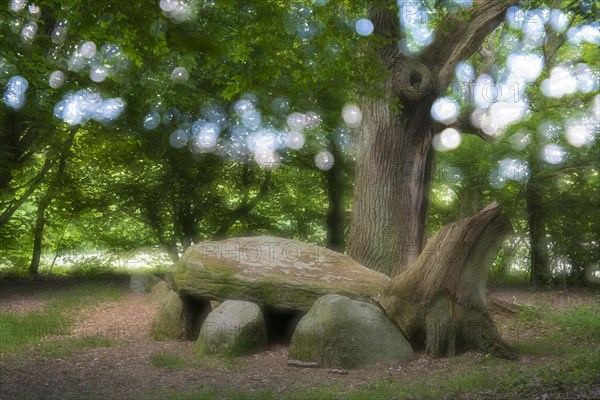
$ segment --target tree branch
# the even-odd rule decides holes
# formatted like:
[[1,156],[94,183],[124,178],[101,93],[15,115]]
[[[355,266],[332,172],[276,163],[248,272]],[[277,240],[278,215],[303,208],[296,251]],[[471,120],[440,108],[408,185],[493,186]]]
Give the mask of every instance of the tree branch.
[[396,10],[387,2],[380,2],[369,10],[369,17],[373,23],[377,37],[382,39],[382,43],[377,50],[384,64],[391,73],[393,95],[405,101],[417,101],[432,94],[440,95],[451,82],[455,67],[460,61],[468,58],[480,47],[485,39],[502,21],[506,11],[511,5],[518,4],[519,0],[475,0],[473,7],[453,14],[448,14],[438,25],[433,43],[424,50],[421,56],[408,57],[399,51],[397,44],[401,37],[400,24]]
[[435,38],[432,44],[423,51],[422,59],[430,68],[434,76],[437,76],[440,88],[445,88],[451,83],[455,67],[460,61],[468,58],[480,47],[486,37],[501,23],[508,8],[513,5],[518,4],[520,0],[475,0],[472,7],[457,13],[447,15],[439,24],[435,34]]
[[494,137],[485,133],[478,127],[473,124],[471,118],[472,109],[466,109],[458,118],[456,122],[448,126],[440,124],[436,124],[436,132],[440,132],[446,128],[454,128],[460,132],[466,134],[471,134],[477,136],[483,140],[487,142],[498,142],[498,140]]
[[12,216],[28,199],[44,180],[46,177],[46,175],[52,167],[56,161],[46,157],[46,160],[42,169],[38,175],[32,180],[29,187],[21,197],[13,201],[11,205],[0,213],[0,226],[2,226],[8,222]]

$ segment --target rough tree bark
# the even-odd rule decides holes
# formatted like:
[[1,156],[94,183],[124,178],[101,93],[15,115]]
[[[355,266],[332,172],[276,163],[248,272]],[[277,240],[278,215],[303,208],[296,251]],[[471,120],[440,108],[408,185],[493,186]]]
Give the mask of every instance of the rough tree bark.
[[390,75],[381,89],[401,104],[400,110],[395,110],[389,99],[365,99],[362,104],[364,120],[357,134],[356,174],[349,242],[349,255],[363,265],[391,276],[404,270],[415,261],[424,244],[425,224],[428,202],[427,195],[432,162],[431,143],[434,125],[429,113],[434,100],[446,91],[452,79],[455,66],[478,50],[487,35],[493,31],[503,19],[507,8],[519,1],[475,0],[473,7],[447,16],[439,23],[434,40],[419,56],[409,57],[399,52],[397,44],[401,37],[398,13],[391,7],[397,2],[383,1],[371,9],[369,15],[374,24],[376,34],[389,43],[378,48],[378,54]]
[[488,271],[502,241],[512,230],[509,220],[497,204],[493,203],[473,217],[465,218],[444,227],[428,243],[415,263],[402,273],[394,277],[379,301],[389,317],[397,324],[416,348],[424,346],[429,354],[436,357],[453,355],[463,349],[473,348],[504,358],[514,358],[514,353],[501,338],[488,310],[486,302],[486,286]]

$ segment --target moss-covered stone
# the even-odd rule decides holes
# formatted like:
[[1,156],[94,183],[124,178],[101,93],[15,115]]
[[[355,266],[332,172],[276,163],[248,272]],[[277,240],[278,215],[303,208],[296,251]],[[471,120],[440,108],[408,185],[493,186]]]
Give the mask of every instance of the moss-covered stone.
[[392,362],[405,361],[414,358],[414,353],[410,345],[398,327],[392,323],[378,307],[368,303],[356,301],[346,297],[337,295],[328,295],[318,299],[308,313],[300,320],[293,335],[289,349],[289,359],[317,363],[323,367],[333,367],[352,368],[363,367],[380,362]]
[[180,294],[196,298],[220,301],[231,299],[239,299],[282,310],[308,311],[318,297],[332,293],[340,294],[359,300],[369,301],[379,295],[389,282],[389,277],[361,266],[345,255],[318,246],[287,239],[268,237],[250,237],[248,238],[235,238],[217,242],[204,242],[188,248],[182,259],[175,264],[172,277],[173,285]]
[[189,320],[186,310],[185,304],[176,292],[170,291],[164,301],[158,313],[153,322],[151,330],[151,336],[156,340],[174,339],[179,340],[185,339]]
[[155,285],[150,292],[150,298],[153,303],[158,304],[162,304],[165,300],[169,294],[170,290],[168,283],[164,281],[161,281]]
[[182,296],[171,290],[162,303],[158,313],[153,322],[151,330],[151,336],[156,340],[166,340],[170,339],[179,340],[196,340],[202,323],[211,309],[210,304],[207,300],[198,300],[188,297]]
[[227,300],[209,314],[202,325],[199,337],[194,347],[196,352],[204,354],[220,354],[230,356],[235,356],[254,353],[267,345],[267,333],[265,321],[260,308],[255,304],[243,301]]

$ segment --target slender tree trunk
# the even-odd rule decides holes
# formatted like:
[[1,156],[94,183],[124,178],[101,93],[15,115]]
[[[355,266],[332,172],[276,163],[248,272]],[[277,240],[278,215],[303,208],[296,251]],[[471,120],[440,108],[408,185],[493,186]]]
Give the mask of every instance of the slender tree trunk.
[[[546,232],[547,206],[544,197],[546,187],[541,175],[542,171],[542,166],[539,158],[542,151],[542,145],[536,135],[532,135],[532,139],[529,162],[531,172],[526,189],[526,198],[527,216],[530,244],[530,285],[533,291],[550,283],[553,279]],[[566,35],[561,35],[551,30],[544,45],[544,51],[546,66],[549,70],[555,66],[558,49],[562,46],[566,39]],[[570,21],[569,26],[573,25],[575,18],[575,14]],[[552,5],[559,6],[560,2],[555,0]]]
[[168,235],[165,231],[161,217],[158,203],[149,198],[142,204],[144,212],[144,220],[147,225],[150,226],[154,233],[160,246],[168,255],[173,262],[179,261],[179,255],[177,247],[176,239],[174,234]]
[[61,189],[63,182],[63,178],[66,167],[66,164],[77,130],[72,130],[69,135],[60,154],[58,166],[55,177],[48,187],[45,193],[39,201],[36,218],[36,223],[34,229],[34,242],[32,254],[32,259],[28,269],[29,274],[34,275],[38,274],[43,246],[43,239],[44,231],[47,220],[46,215],[46,211],[49,206]]
[[171,203],[173,229],[174,235],[179,239],[184,251],[193,244],[193,230],[191,226],[195,225],[195,216],[190,215],[190,200],[181,194],[178,196],[174,196]]
[[476,183],[468,183],[458,192],[458,197],[460,204],[460,217],[462,218],[474,215],[481,207],[481,202],[482,196],[483,198],[480,187],[483,187]]
[[533,291],[550,283],[552,276],[549,263],[548,244],[546,236],[546,214],[544,196],[544,183],[541,174],[542,166],[539,158],[542,150],[541,144],[536,135],[533,135],[529,160],[530,171],[530,175],[526,185],[526,203],[530,250],[530,285]]
[[194,212],[192,201],[188,201],[184,206],[184,210],[181,214],[180,220],[181,226],[182,234],[186,239],[187,244],[188,244],[186,248],[195,243],[199,242],[198,228],[198,213]]
[[161,242],[160,245],[167,254],[171,260],[171,261],[175,262],[179,261],[179,253],[177,248],[177,244],[174,242],[169,243]]
[[60,255],[61,247],[62,243],[68,228],[72,222],[72,218],[71,218],[64,227],[63,230],[62,234],[57,244],[55,254],[52,262],[49,268],[48,273],[49,274],[51,274],[53,268],[56,262],[56,261]]
[[399,52],[397,44],[401,37],[398,14],[394,7],[396,2],[380,2],[370,10],[369,15],[375,26],[375,33],[386,43],[377,50],[390,78],[380,89],[382,93],[388,93],[392,99],[365,99],[362,104],[363,122],[357,133],[356,171],[349,245],[349,255],[365,266],[392,276],[404,270],[415,261],[424,244],[428,188],[430,184],[427,168],[432,162],[430,151],[433,125],[430,112],[433,101],[446,90],[453,78],[455,66],[475,52],[486,38],[503,20],[506,9],[519,1],[476,0],[472,8],[446,16],[435,33],[435,40],[419,56],[409,57]]
[[43,238],[45,225],[47,220],[46,217],[46,211],[52,200],[51,190],[50,187],[38,203],[38,205],[34,230],[34,241],[31,262],[28,269],[29,274],[34,275],[38,274],[42,252],[43,246]]
[[[527,215],[530,244],[530,284],[533,291],[548,284],[553,279],[549,262],[548,245],[546,234],[546,215],[541,182],[537,182],[537,174],[533,168],[531,177],[527,184],[526,202],[527,206]],[[540,153],[534,153],[535,158]]]
[[335,251],[343,253],[345,249],[345,207],[344,200],[345,188],[343,172],[342,157],[341,153],[336,148],[333,144],[330,148],[335,160],[333,167],[326,173],[328,198],[327,227],[327,247]]

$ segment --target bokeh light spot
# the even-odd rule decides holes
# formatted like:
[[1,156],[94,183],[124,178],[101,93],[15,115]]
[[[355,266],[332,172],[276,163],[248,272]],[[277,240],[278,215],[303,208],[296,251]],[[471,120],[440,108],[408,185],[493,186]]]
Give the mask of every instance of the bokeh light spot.
[[323,171],[327,171],[331,169],[333,167],[334,163],[334,157],[331,152],[325,151],[323,151],[318,153],[315,157],[315,164],[317,168]]

